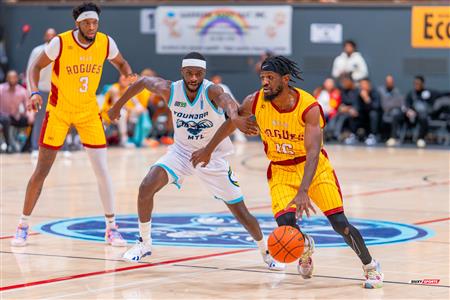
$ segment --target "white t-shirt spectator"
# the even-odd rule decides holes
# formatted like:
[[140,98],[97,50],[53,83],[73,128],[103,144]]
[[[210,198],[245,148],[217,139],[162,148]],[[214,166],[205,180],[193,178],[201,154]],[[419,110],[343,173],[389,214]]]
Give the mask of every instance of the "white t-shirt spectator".
[[[42,69],[41,69],[39,81],[38,86],[38,88],[40,91],[48,93],[50,91],[51,85],[52,64],[49,64],[49,65]],[[27,74],[30,74],[30,69],[31,65],[39,56],[44,50],[47,44],[48,43],[45,43],[38,46],[33,49],[28,60],[27,69]],[[30,84],[27,75],[27,87],[29,92],[31,92],[30,89]]]
[[349,57],[344,51],[340,55],[335,58],[333,65],[332,72],[332,77],[337,78],[344,73],[350,73],[354,81],[358,81],[364,78],[368,78],[368,70],[367,65],[362,55],[358,52],[353,52]]

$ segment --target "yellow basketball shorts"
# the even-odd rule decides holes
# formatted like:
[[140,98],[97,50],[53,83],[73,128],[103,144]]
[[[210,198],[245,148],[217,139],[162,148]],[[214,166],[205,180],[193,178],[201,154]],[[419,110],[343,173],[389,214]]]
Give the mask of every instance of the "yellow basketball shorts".
[[44,118],[41,131],[39,145],[46,148],[56,150],[60,149],[63,145],[67,134],[71,126],[75,127],[79,135],[83,145],[88,148],[102,148],[106,147],[106,139],[103,124],[99,112],[91,109],[86,111],[78,112],[62,112],[50,105],[48,105],[45,118]]
[[[272,210],[275,218],[287,212],[295,212],[295,205],[287,208],[288,203],[293,200],[297,193],[303,177],[305,161],[305,157],[289,161],[277,162],[272,162],[267,171],[267,175],[272,201]],[[309,196],[314,203],[326,216],[341,212],[343,212],[343,203],[342,196],[338,180],[336,176],[333,168],[324,149],[320,155],[316,173],[310,186],[308,193]]]

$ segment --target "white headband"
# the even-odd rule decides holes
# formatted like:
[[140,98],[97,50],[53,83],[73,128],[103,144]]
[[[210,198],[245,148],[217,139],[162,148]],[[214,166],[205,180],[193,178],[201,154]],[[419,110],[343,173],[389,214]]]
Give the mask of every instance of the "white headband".
[[78,22],[80,22],[87,19],[94,19],[99,20],[99,16],[98,16],[97,12],[93,11],[86,11],[82,13],[81,13],[76,20]]
[[182,62],[182,67],[199,67],[205,69],[206,69],[206,61],[199,59],[183,59]]

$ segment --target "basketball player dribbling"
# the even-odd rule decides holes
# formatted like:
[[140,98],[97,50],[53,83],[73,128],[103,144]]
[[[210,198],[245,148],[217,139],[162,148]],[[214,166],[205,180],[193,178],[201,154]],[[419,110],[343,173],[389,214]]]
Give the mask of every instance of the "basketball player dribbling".
[[[334,230],[340,234],[361,260],[365,277],[364,288],[381,288],[384,276],[378,262],[373,260],[358,229],[349,223],[344,213],[342,195],[338,181],[322,142],[322,132],[325,122],[321,108],[315,98],[305,91],[289,84],[295,79],[301,79],[299,70],[296,63],[282,56],[268,57],[262,64],[260,76],[262,89],[246,97],[239,111],[240,115],[245,116],[257,123],[266,155],[270,162],[267,172],[267,177],[272,199],[272,210],[278,226],[287,225],[300,229],[296,221],[305,213],[309,217],[310,211],[315,212],[311,199],[327,217]],[[211,152],[217,145],[234,130],[234,124],[228,121],[217,131],[216,135],[206,147],[197,151],[193,154],[197,162],[208,163]],[[299,260],[298,271],[303,278],[311,278],[313,273],[313,262],[314,242],[311,236],[304,233],[305,251]]]
[[31,95],[28,109],[39,110],[42,104],[42,99],[37,85],[41,70],[53,62],[52,71],[51,90],[40,137],[38,162],[33,174],[29,180],[26,192],[22,215],[14,238],[11,242],[11,246],[25,246],[27,242],[29,229],[29,218],[38,200],[45,180],[55,160],[58,150],[62,147],[68,131],[71,126],[75,127],[85,148],[96,177],[100,196],[104,208],[106,226],[105,241],[112,246],[126,246],[126,242],[118,231],[115,223],[113,190],[107,164],[106,140],[96,98],[96,92],[101,78],[104,61],[108,59],[119,72],[131,80],[136,79],[128,63],[121,55],[113,39],[105,34],[98,31],[100,9],[95,3],[85,3],[73,8],[73,15],[77,29],[65,32],[52,39],[46,47],[44,52],[37,58],[31,67],[29,77]]
[[251,122],[246,118],[238,116],[238,105],[228,94],[224,93],[222,88],[205,79],[206,71],[206,60],[200,53],[192,52],[183,57],[181,69],[182,80],[174,82],[155,77],[144,77],[134,83],[114,105],[108,113],[111,121],[119,117],[121,107],[131,98],[145,88],[164,99],[172,113],[174,132],[174,144],[170,146],[168,152],[153,165],[139,187],[138,204],[139,226],[140,237],[136,245],[124,253],[123,258],[128,261],[138,261],[151,254],[152,241],[151,236],[151,216],[153,208],[154,195],[170,182],[180,188],[185,177],[195,175],[201,180],[215,199],[223,201],[236,218],[246,229],[256,242],[264,261],[270,269],[275,270],[285,269],[283,265],[275,262],[268,253],[266,242],[257,221],[248,211],[239,185],[229,164],[225,157],[233,152],[233,147],[229,138],[223,140],[212,153],[211,161],[207,167],[202,167],[191,160],[192,153],[208,144],[218,128],[225,122],[225,112],[236,126],[244,132],[256,134],[257,130],[256,126],[248,126]]

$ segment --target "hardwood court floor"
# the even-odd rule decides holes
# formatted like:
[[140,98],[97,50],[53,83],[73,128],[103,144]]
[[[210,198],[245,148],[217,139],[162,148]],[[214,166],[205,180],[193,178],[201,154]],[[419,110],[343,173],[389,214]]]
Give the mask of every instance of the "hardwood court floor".
[[[347,217],[353,218],[388,221],[415,225],[428,229],[432,236],[408,242],[370,246],[370,251],[382,264],[386,282],[382,290],[364,290],[362,286],[362,272],[360,263],[355,254],[347,247],[318,248],[314,255],[316,267],[314,279],[302,280],[296,272],[295,264],[289,265],[286,272],[273,272],[266,269],[256,249],[200,247],[161,245],[154,246],[154,254],[143,263],[131,264],[119,260],[124,248],[113,248],[100,243],[34,232],[26,248],[12,248],[9,243],[21,211],[26,183],[34,167],[29,155],[1,155],[1,230],[0,235],[1,257],[1,299],[110,299],[114,298],[127,299],[345,299],[449,299],[450,284],[449,271],[449,152],[444,150],[397,149],[330,146],[327,149],[341,184]],[[31,219],[31,225],[68,218],[98,216],[102,215],[95,179],[84,152],[76,152],[71,159],[58,158],[45,184],[41,198]],[[136,214],[136,201],[139,184],[149,167],[166,149],[110,149],[109,162],[117,197],[117,214]],[[229,159],[238,177],[251,212],[257,215],[270,214],[270,201],[265,176],[267,163],[260,144],[250,143],[237,146],[236,154]],[[163,189],[156,198],[155,214],[189,213],[193,214],[226,212],[226,207],[218,201],[212,199],[196,178],[188,178],[180,192],[172,185]],[[410,280],[439,279],[438,285],[410,285]]]

